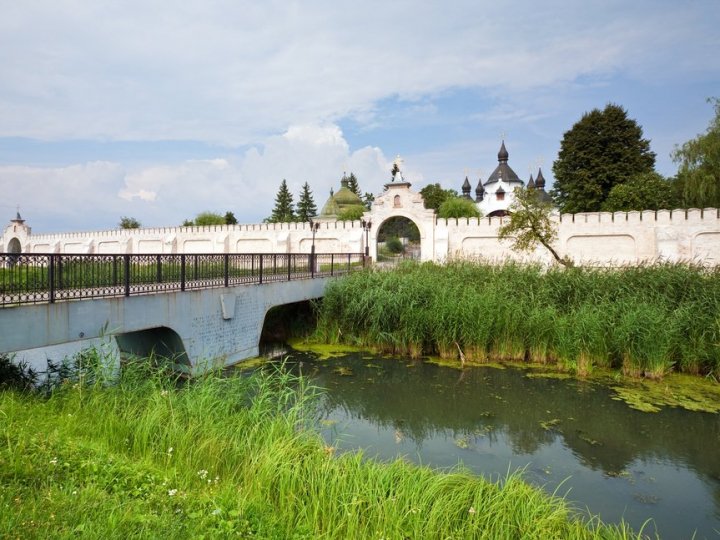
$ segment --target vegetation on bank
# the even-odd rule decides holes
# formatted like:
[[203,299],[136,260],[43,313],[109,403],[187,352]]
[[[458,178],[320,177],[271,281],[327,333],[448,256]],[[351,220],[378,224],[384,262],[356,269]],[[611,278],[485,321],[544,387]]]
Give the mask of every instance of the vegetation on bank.
[[550,497],[513,475],[496,484],[465,472],[441,473],[400,460],[385,465],[364,459],[361,453],[335,455],[333,447],[326,447],[314,429],[317,416],[313,389],[284,372],[225,378],[210,376],[179,385],[166,374],[133,364],[124,369],[119,381],[106,380],[102,370],[78,373],[44,395],[37,392],[4,388],[0,394],[2,445],[0,449],[0,536],[10,538],[212,538],[233,536],[263,538],[625,538],[633,536],[624,525],[614,527],[576,520],[564,501]]
[[364,271],[330,284],[319,310],[318,340],[330,342],[344,342],[414,357],[436,354],[469,362],[506,360],[556,364],[579,375],[587,375],[594,367],[619,368],[627,375],[659,378],[672,371],[717,376],[720,372],[720,270],[682,264],[661,264],[621,269],[579,268],[550,268],[509,264],[500,266],[468,262],[453,262],[446,265],[405,263],[392,271]]

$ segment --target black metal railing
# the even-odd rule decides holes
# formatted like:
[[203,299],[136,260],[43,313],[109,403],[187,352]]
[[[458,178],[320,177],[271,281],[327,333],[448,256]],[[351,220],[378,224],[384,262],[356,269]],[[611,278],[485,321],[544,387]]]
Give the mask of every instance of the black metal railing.
[[20,254],[0,253],[0,307],[32,303],[42,303],[66,300],[124,296],[263,283],[340,275],[364,267],[365,257],[360,253],[320,254],[199,254],[105,255],[65,254]]

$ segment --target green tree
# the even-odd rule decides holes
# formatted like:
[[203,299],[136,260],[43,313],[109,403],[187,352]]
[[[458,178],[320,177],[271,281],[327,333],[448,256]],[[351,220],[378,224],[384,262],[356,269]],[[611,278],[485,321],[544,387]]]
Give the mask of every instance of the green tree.
[[499,229],[499,239],[512,239],[512,249],[516,251],[533,252],[538,244],[545,247],[552,255],[557,262],[566,266],[573,266],[569,259],[561,257],[552,245],[557,238],[557,224],[550,218],[554,208],[551,202],[543,199],[538,191],[532,188],[516,188],[514,192],[515,197],[509,208],[509,217]]
[[459,197],[458,191],[451,189],[443,189],[439,183],[430,184],[421,189],[420,192],[423,198],[425,208],[432,209],[437,211],[442,203],[449,198],[455,197],[455,198]]
[[400,170],[398,165],[397,162],[393,162],[393,165],[391,169],[391,180],[392,182],[395,178],[395,176]]
[[685,207],[720,207],[720,98],[709,98],[708,103],[714,103],[715,116],[711,121],[706,132],[676,148],[672,155],[675,162],[679,164],[678,180],[682,189],[682,198]]
[[309,185],[306,181],[303,186],[297,206],[297,220],[301,222],[308,222],[309,220],[317,215],[317,208]]
[[348,188],[352,191],[357,195],[362,198],[362,194],[360,190],[358,181],[355,175],[351,172],[349,177],[347,178],[348,180]]
[[337,219],[340,221],[355,221],[361,219],[366,209],[364,205],[354,205],[346,208],[342,210],[339,214]]
[[558,156],[553,164],[554,184],[551,194],[562,212],[599,211],[614,185],[625,183],[638,174],[653,172],[656,155],[650,150],[650,142],[643,138],[642,129],[635,120],[627,118],[627,111],[619,105],[607,104],[604,110],[595,109],[586,114],[564,135]]
[[618,211],[671,209],[678,206],[673,183],[655,172],[638,174],[625,183],[615,185],[611,190],[602,206],[602,210],[612,212]]
[[370,210],[375,199],[375,198],[374,194],[367,192],[366,192],[363,197],[363,203],[366,209],[366,210]]
[[465,218],[480,217],[481,215],[475,203],[471,200],[460,197],[450,197],[443,201],[438,210],[438,217],[447,219],[450,218]]
[[120,220],[119,225],[120,229],[136,229],[141,227],[141,224],[136,218],[123,216]]
[[190,227],[194,226],[194,220],[184,219],[181,225],[183,227]]
[[266,220],[271,223],[287,222],[291,222],[295,220],[293,201],[293,197],[288,188],[286,180],[283,179],[275,199],[275,204],[270,217]]
[[238,222],[233,212],[229,211],[228,210],[225,214],[224,218],[225,220],[225,224],[230,225],[234,225],[238,223]]
[[207,211],[198,214],[195,218],[193,224],[196,226],[225,225],[226,221],[224,216],[218,213]]

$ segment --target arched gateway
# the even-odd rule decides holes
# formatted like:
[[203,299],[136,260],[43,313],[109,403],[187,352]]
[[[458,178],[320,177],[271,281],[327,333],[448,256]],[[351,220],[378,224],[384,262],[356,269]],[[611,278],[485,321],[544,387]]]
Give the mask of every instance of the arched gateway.
[[364,215],[364,220],[372,222],[373,226],[369,236],[369,253],[373,260],[377,260],[377,236],[383,224],[393,217],[404,217],[415,224],[420,234],[421,261],[434,261],[435,253],[435,225],[434,210],[425,208],[422,196],[418,193],[410,190],[411,184],[403,179],[399,171],[392,182],[385,184],[385,191],[374,200],[370,211]]

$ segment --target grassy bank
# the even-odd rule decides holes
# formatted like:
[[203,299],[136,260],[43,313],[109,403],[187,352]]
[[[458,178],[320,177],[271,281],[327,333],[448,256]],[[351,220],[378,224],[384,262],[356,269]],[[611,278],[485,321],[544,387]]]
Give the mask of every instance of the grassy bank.
[[392,271],[364,271],[331,284],[320,307],[318,338],[325,341],[343,341],[394,353],[413,356],[437,354],[444,358],[459,358],[478,362],[504,360],[553,363],[582,375],[590,372],[594,366],[621,368],[625,374],[658,378],[672,370],[697,374],[720,374],[720,269],[709,270],[686,265],[666,264],[624,269],[549,269],[511,264],[495,266],[463,261],[441,266],[433,264],[405,264]]
[[219,538],[228,537],[283,538],[621,538],[631,536],[623,529],[574,520],[564,502],[547,496],[514,476],[495,484],[464,472],[440,473],[399,460],[386,465],[363,459],[362,454],[335,455],[313,430],[315,417],[313,392],[297,379],[282,373],[227,378],[209,377],[177,387],[167,377],[134,367],[126,370],[118,384],[86,384],[69,381],[45,396],[8,389],[0,391],[0,538]]

